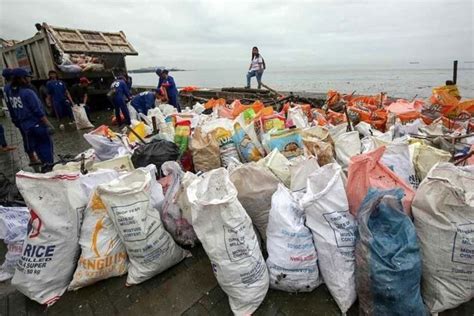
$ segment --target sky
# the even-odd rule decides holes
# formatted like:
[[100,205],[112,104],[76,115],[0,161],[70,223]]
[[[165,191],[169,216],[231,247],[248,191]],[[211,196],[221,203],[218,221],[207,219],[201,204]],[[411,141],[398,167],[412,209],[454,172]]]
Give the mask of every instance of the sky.
[[337,0],[283,0],[255,0],[251,1],[217,0],[126,0],[104,0],[100,1],[80,0],[0,0],[0,38],[21,40],[35,35],[35,22],[46,22],[51,25],[103,31],[124,31],[128,39],[140,55],[127,57],[128,69],[158,65],[194,69],[247,68],[250,60],[251,48],[257,45],[268,66],[280,69],[319,67],[350,67],[359,65],[366,67],[403,67],[413,60],[430,67],[451,67],[453,60],[474,61],[474,0],[365,0],[361,1]]

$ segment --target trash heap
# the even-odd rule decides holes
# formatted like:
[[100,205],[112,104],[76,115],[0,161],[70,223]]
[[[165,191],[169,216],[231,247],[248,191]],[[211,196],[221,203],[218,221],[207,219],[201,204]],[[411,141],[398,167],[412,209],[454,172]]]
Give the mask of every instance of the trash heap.
[[[54,171],[46,174],[19,172],[16,178],[18,188],[30,211],[28,228],[18,260],[12,283],[18,290],[39,303],[51,305],[67,290],[76,290],[104,279],[128,273],[126,286],[142,283],[191,255],[188,249],[200,243],[209,257],[218,283],[227,294],[231,308],[236,315],[252,314],[263,301],[269,288],[290,292],[309,292],[325,282],[342,313],[346,313],[358,297],[361,313],[379,315],[392,314],[421,315],[453,308],[474,298],[474,187],[473,126],[474,100],[459,102],[442,93],[436,93],[428,100],[392,100],[385,95],[355,96],[329,91],[324,108],[316,109],[307,104],[286,103],[279,111],[258,101],[247,105],[237,100],[228,105],[224,99],[213,100],[178,113],[170,105],[161,105],[149,111],[147,116],[137,114],[129,134],[117,134],[104,125],[84,135],[92,148],[79,156],[79,161],[55,166]],[[11,225],[2,210],[0,220],[23,237],[26,233]],[[11,238],[13,244],[18,248],[18,238]]]

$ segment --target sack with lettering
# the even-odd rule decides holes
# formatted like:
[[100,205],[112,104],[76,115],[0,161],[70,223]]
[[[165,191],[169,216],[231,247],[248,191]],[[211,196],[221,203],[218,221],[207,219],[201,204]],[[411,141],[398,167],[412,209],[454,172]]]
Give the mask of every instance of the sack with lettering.
[[416,234],[415,228],[409,216],[405,214],[402,202],[404,191],[400,188],[388,190],[370,189],[362,203],[357,215],[358,227],[358,233],[356,237],[356,287],[359,300],[360,315],[393,315],[395,310],[397,315],[427,315],[420,292],[421,272],[421,256]]
[[424,301],[431,313],[438,313],[474,299],[474,166],[458,167],[450,163],[440,163],[434,166],[420,185],[413,201],[412,210],[417,234],[423,260],[422,294]]
[[14,274],[16,265],[21,256],[23,243],[26,237],[28,221],[29,221],[29,210],[25,207],[6,207],[0,206],[0,237],[7,246],[7,252],[5,255],[5,259],[2,265],[0,265],[0,282],[2,282],[12,278]]
[[153,205],[151,194],[152,179],[150,173],[143,169],[137,169],[114,180],[107,184],[99,185],[97,191],[105,206],[109,215],[117,230],[120,238],[125,246],[130,262],[126,284],[127,286],[141,283],[160,273],[183,260],[189,253],[179,247],[168,232],[164,229],[159,212]]
[[305,225],[304,209],[298,203],[297,193],[292,193],[280,183],[278,189],[273,195],[267,230],[267,240],[266,242],[268,254],[267,263],[270,279],[270,288],[291,292],[310,292],[320,285],[322,281],[319,276],[317,260],[317,255],[311,232]]
[[268,290],[269,282],[267,267],[263,258],[251,220],[240,203],[237,199],[237,190],[230,180],[228,171],[223,168],[219,168],[206,173],[191,183],[188,189],[189,200],[192,204],[192,215],[193,227],[205,250],[210,259],[213,270],[219,284],[229,298],[229,304],[235,315],[248,315],[253,313],[263,301]]
[[104,169],[81,177],[81,183],[84,190],[90,197],[88,204],[84,212],[84,217],[81,228],[79,243],[81,247],[81,254],[72,280],[67,290],[76,290],[108,278],[125,274],[128,268],[128,260],[125,248],[107,212],[107,210],[101,199],[95,190],[95,186],[109,182],[118,177],[118,173],[113,170],[106,170]]
[[342,168],[336,163],[332,163],[323,166],[312,173],[308,179],[307,190],[301,201],[306,215],[306,224],[311,230],[318,255],[320,272],[331,294],[342,312],[346,313],[356,299],[355,280],[355,259],[354,255],[356,224],[355,220],[349,212],[348,202],[342,179]]
[[24,243],[21,257],[18,263],[12,283],[18,290],[31,299],[41,304],[51,305],[55,303],[66,290],[71,280],[76,265],[79,248],[78,240],[83,211],[87,203],[87,199],[80,185],[80,173],[67,173],[60,171],[43,174],[32,173],[21,171],[16,174],[16,184],[30,211],[30,219],[28,224],[27,237]]
[[238,192],[238,199],[252,220],[252,222],[256,227],[261,237],[265,240],[267,228],[269,212],[271,205],[272,196],[278,187],[279,181],[267,168],[260,166],[257,163],[253,162],[238,166],[230,171],[230,179],[235,186]]

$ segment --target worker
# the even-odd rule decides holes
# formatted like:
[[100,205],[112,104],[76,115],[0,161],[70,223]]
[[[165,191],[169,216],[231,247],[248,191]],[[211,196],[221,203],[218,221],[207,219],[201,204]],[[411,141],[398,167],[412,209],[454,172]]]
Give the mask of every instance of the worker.
[[133,81],[132,77],[127,74],[125,74],[124,77],[125,77],[125,81],[130,92],[132,91],[132,81]]
[[31,164],[37,163],[38,160],[33,150],[29,147],[25,132],[23,130],[13,114],[13,110],[10,101],[11,93],[12,69],[6,68],[2,71],[2,75],[5,80],[4,92],[5,92],[4,98],[5,96],[5,102],[9,111],[12,122],[19,130],[22,138],[23,146],[25,152],[28,156]]
[[31,75],[22,68],[17,68],[12,71],[12,77],[13,77],[9,94],[9,102],[12,110],[11,114],[13,119],[19,124],[20,129],[24,131],[29,148],[37,155],[41,163],[52,165],[54,157],[53,152],[53,143],[50,135],[54,133],[54,128],[48,120],[43,110],[41,102],[37,96],[32,90],[27,88],[28,82],[27,77]]
[[155,101],[157,100],[161,100],[164,94],[163,95],[162,89],[158,89],[154,91],[146,91],[134,96],[131,101],[131,104],[135,110],[139,113],[144,113],[142,114],[147,115],[149,110],[155,107]]
[[109,92],[110,97],[115,110],[116,121],[119,126],[123,125],[122,124],[122,120],[120,114],[121,111],[125,120],[125,125],[130,125],[131,123],[130,115],[126,104],[131,97],[130,92],[126,83],[124,76],[120,76],[111,84],[111,92]]
[[60,119],[64,117],[68,117],[71,119],[73,119],[72,109],[71,108],[73,101],[65,83],[58,79],[57,72],[54,70],[50,70],[48,74],[49,79],[46,85],[48,91],[47,104],[50,107],[52,107],[57,118]]
[[179,102],[179,97],[177,88],[173,77],[169,75],[169,71],[166,69],[161,69],[157,68],[156,73],[159,77],[159,82],[157,88],[157,89],[161,89],[163,86],[166,90],[166,92],[169,104],[174,106],[177,110],[179,112],[181,112],[181,108]]
[[259,53],[259,51],[257,47],[253,47],[252,50],[252,54],[251,61],[247,75],[247,83],[246,88],[250,88],[251,86],[251,79],[252,77],[256,77],[258,84],[258,89],[261,89],[262,84],[261,80],[263,75],[263,73],[266,68],[265,62],[263,58]]
[[448,79],[445,83],[445,85],[444,89],[452,96],[459,100],[461,99],[461,98],[458,87],[457,86],[453,81],[449,80]]
[[81,77],[78,83],[73,84],[70,89],[70,94],[72,98],[73,102],[74,105],[83,106],[86,112],[88,119],[92,122],[90,118],[90,108],[88,104],[89,98],[88,94],[89,92],[89,87],[91,83],[86,77]]

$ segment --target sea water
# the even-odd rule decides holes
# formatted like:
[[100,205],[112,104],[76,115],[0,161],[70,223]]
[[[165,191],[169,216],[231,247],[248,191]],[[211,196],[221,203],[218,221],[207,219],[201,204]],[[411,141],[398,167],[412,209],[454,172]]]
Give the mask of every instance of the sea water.
[[[358,94],[376,94],[382,92],[387,92],[389,96],[407,98],[411,99],[416,95],[421,98],[429,97],[433,87],[444,85],[445,81],[452,79],[452,69],[425,69],[416,64],[417,67],[410,67],[397,69],[393,68],[381,69],[330,69],[306,68],[293,69],[289,68],[281,69],[269,69],[265,71],[262,80],[265,84],[276,90],[298,92],[302,91],[311,92],[326,92],[331,88],[348,94],[354,91]],[[242,87],[246,86],[246,69],[196,69],[193,70],[170,72],[179,87],[190,86],[196,86],[202,88]],[[463,98],[474,98],[474,65],[467,65],[471,68],[466,67],[458,69],[458,87]],[[155,73],[132,73],[134,86],[157,86],[157,77]],[[256,79],[252,77],[252,87],[256,88]]]

